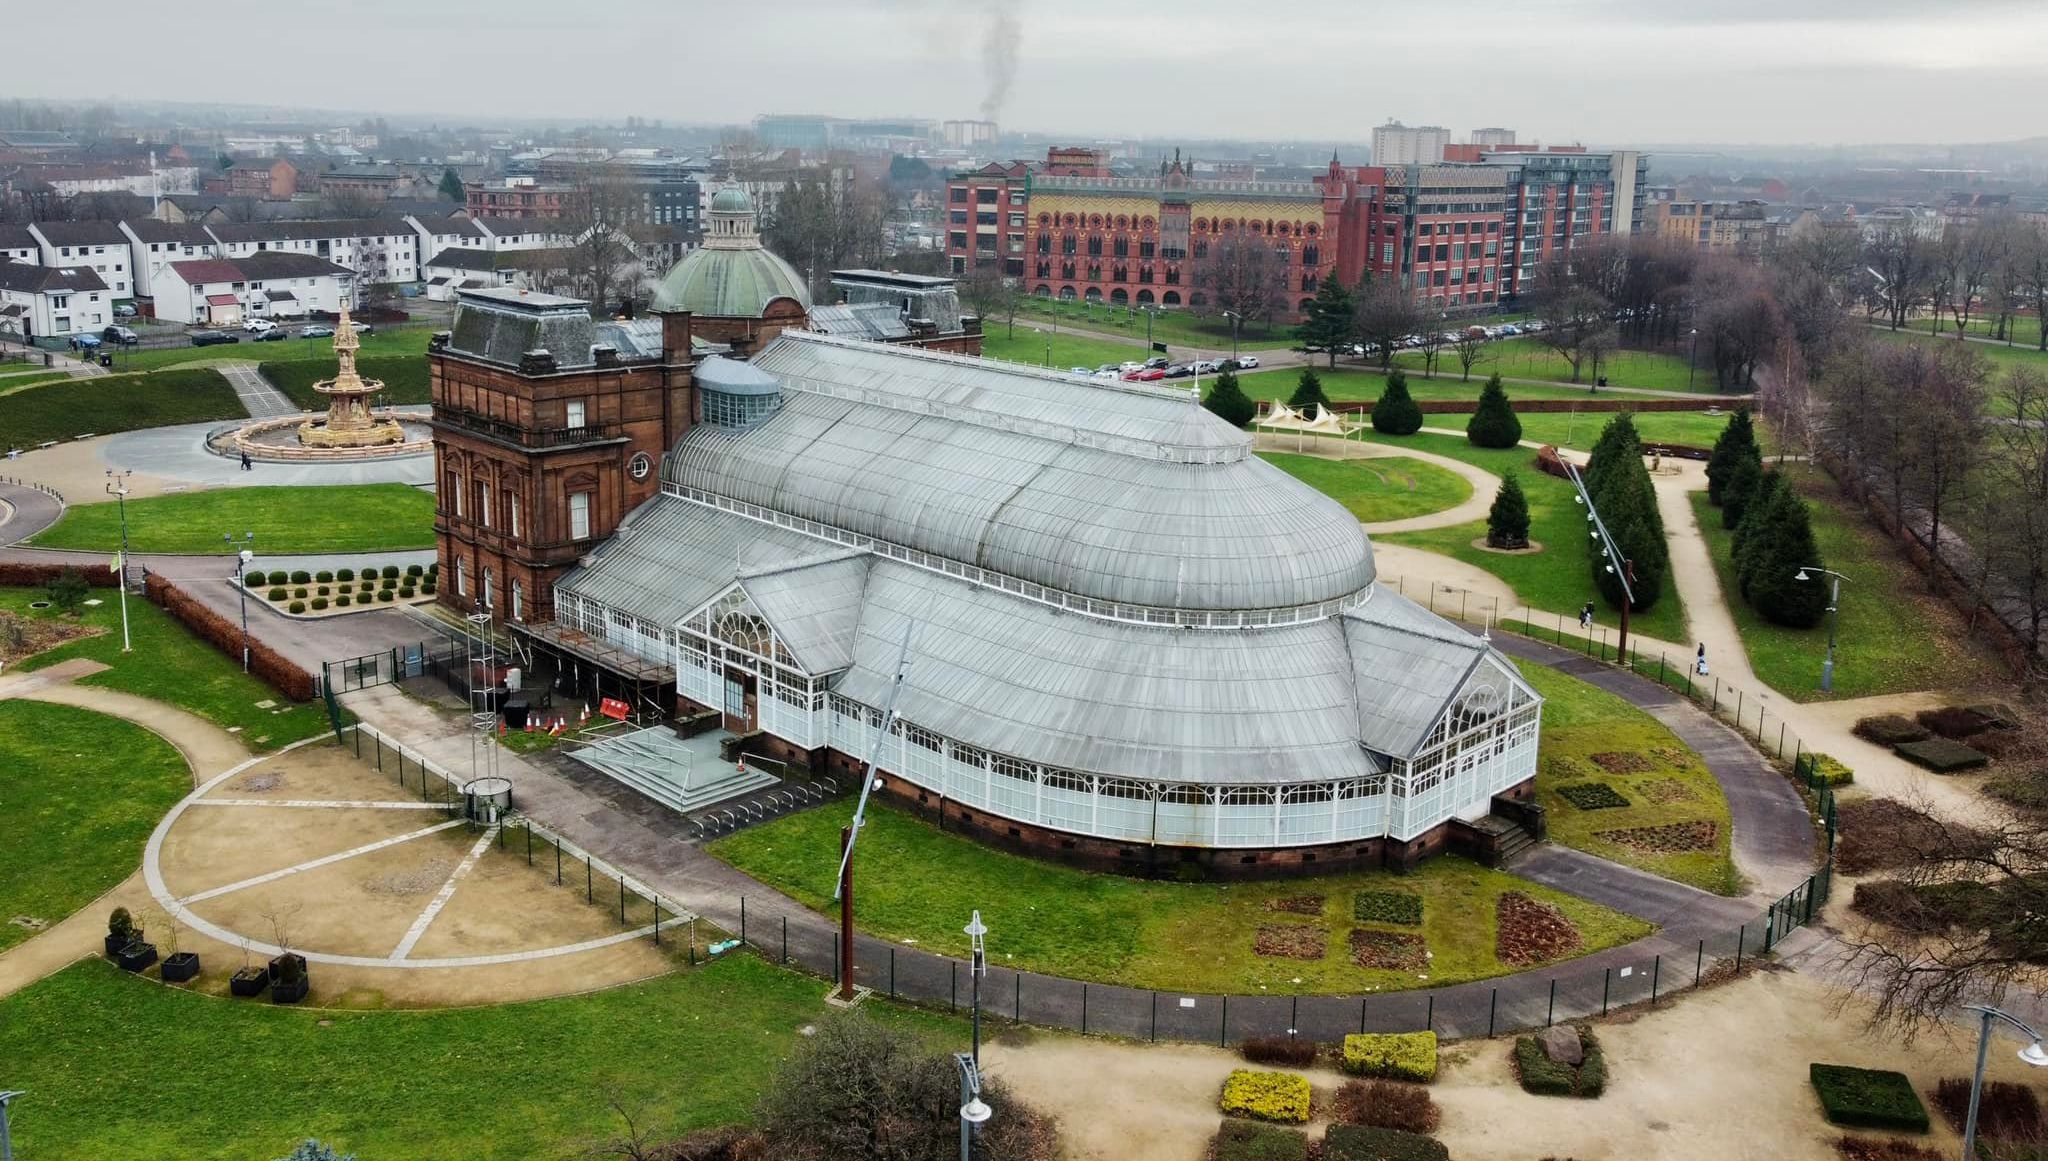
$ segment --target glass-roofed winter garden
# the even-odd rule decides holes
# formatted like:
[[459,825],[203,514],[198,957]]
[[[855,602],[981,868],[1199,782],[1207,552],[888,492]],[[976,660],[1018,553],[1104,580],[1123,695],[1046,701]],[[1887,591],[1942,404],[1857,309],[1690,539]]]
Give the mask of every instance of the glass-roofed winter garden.
[[675,670],[680,699],[722,713],[728,729],[760,732],[817,768],[853,772],[870,756],[909,625],[908,662],[894,722],[873,756],[889,790],[955,828],[1091,864],[1144,871],[1189,859],[1236,870],[1406,863],[1460,839],[1457,823],[1487,815],[1497,794],[1525,800],[1532,794],[1541,700],[1487,641],[1376,585],[1371,544],[1344,508],[1253,456],[1249,439],[1173,388],[1092,380],[790,330],[745,363],[710,355],[696,367],[700,419],[663,460],[663,489],[557,586],[557,620]]

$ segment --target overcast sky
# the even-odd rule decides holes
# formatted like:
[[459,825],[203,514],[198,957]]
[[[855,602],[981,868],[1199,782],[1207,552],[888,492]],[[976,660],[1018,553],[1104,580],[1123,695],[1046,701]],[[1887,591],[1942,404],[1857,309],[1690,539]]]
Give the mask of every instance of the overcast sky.
[[[711,4],[696,0],[290,0],[238,7],[180,10],[156,0],[104,0],[88,20],[61,4],[8,5],[6,39],[50,50],[7,51],[0,96],[225,101],[368,110],[502,124],[533,116],[737,123],[763,111],[973,118],[994,95],[1005,127],[1070,134],[1363,140],[1384,119],[1449,126],[1457,140],[1475,126],[1506,125],[1541,141],[1831,143],[2013,139],[2031,135],[2048,93],[2048,0],[1445,0],[1387,5],[1351,0],[781,0]],[[991,93],[1007,66],[1015,73],[1006,93]]]

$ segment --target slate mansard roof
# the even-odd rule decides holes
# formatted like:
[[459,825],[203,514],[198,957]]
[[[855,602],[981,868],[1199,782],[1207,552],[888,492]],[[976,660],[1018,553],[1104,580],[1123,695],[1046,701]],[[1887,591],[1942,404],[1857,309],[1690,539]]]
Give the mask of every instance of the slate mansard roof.
[[[761,351],[752,368],[781,381],[781,408],[743,428],[697,424],[663,461],[664,488],[560,583],[559,590],[673,628],[735,589],[755,607],[802,670],[868,706],[885,701],[905,621],[913,624],[912,661],[899,708],[906,721],[973,746],[1064,769],[1165,782],[1282,783],[1372,776],[1425,748],[1435,725],[1472,680],[1520,682],[1487,643],[1373,583],[1371,545],[1346,510],[1249,454],[1248,440],[1173,390],[1090,381],[800,332],[785,332]],[[1231,610],[1284,611],[1227,627]]]

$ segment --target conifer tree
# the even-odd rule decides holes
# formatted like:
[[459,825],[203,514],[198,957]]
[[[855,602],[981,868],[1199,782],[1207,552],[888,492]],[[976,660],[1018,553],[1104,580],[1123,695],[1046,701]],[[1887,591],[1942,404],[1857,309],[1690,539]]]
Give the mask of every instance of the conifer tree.
[[1654,491],[1630,413],[1622,412],[1609,422],[1595,446],[1583,475],[1589,492],[1622,559],[1613,561],[1602,555],[1599,542],[1588,539],[1590,567],[1597,588],[1610,606],[1618,607],[1623,600],[1622,575],[1625,564],[1633,567],[1631,610],[1641,613],[1655,605],[1668,567],[1668,546]]
[[1487,542],[1490,547],[1505,549],[1519,549],[1528,547],[1529,517],[1527,502],[1516,473],[1511,468],[1505,475],[1489,511]]
[[1300,375],[1297,388],[1287,402],[1289,407],[1306,415],[1312,412],[1317,403],[1329,408],[1331,402],[1323,390],[1320,379],[1312,367],[1305,366]]
[[1759,530],[1764,524],[1763,514],[1769,509],[1777,493],[1786,486],[1782,474],[1773,471],[1764,473],[1744,503],[1743,517],[1734,529],[1731,545],[1732,560],[1739,593],[1746,601],[1748,597],[1749,579],[1753,566],[1752,543],[1759,537]]
[[1724,501],[1724,489],[1736,470],[1736,466],[1743,458],[1755,458],[1761,466],[1761,453],[1755,438],[1753,423],[1748,408],[1740,408],[1733,415],[1716,441],[1706,468],[1710,504],[1721,505]]
[[1257,415],[1257,406],[1242,391],[1235,372],[1226,370],[1219,375],[1203,404],[1210,411],[1234,427],[1242,428]]
[[1738,527],[1751,499],[1764,475],[1760,457],[1745,456],[1736,460],[1733,470],[1723,481],[1720,501],[1722,525],[1726,530]]
[[1794,628],[1811,628],[1820,622],[1826,610],[1829,588],[1823,579],[1810,572],[1807,580],[1798,580],[1799,573],[1809,565],[1821,565],[1806,503],[1794,487],[1782,486],[1773,491],[1765,508],[1756,514],[1758,524],[1748,546],[1750,567],[1746,588],[1747,599],[1760,615],[1772,623]]
[[1316,295],[1295,331],[1296,337],[1307,347],[1327,353],[1330,367],[1335,368],[1339,349],[1350,342],[1355,332],[1355,305],[1353,292],[1333,275],[1324,277],[1319,283]]
[[438,191],[442,197],[454,202],[461,203],[466,200],[466,193],[460,177],[452,167],[446,168],[438,186]]
[[1521,439],[1522,427],[1505,393],[1499,373],[1492,374],[1482,388],[1476,409],[1468,423],[1467,432],[1468,441],[1475,446],[1487,448],[1508,448],[1516,446]]
[[1397,368],[1389,375],[1385,388],[1371,411],[1371,421],[1375,430],[1384,434],[1403,436],[1413,434],[1420,429],[1423,423],[1422,412],[1409,393],[1404,372]]

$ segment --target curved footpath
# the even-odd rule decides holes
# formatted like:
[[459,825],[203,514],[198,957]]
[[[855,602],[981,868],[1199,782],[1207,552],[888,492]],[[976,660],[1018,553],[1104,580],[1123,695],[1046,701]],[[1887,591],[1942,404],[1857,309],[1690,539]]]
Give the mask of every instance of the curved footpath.
[[48,492],[22,484],[0,482],[0,545],[17,543],[46,529],[57,522],[64,512],[64,502]]
[[1486,517],[1501,481],[1499,477],[1467,462],[1428,451],[1406,449],[1398,446],[1362,441],[1335,441],[1317,438],[1291,439],[1283,433],[1265,432],[1254,434],[1255,449],[1336,460],[1390,458],[1409,458],[1440,467],[1468,481],[1473,493],[1467,500],[1450,508],[1418,516],[1362,524],[1368,535],[1420,531],[1469,523]]
[[[1518,873],[1659,924],[1661,931],[1633,944],[1519,974],[1450,987],[1366,996],[1191,995],[1076,981],[1002,967],[999,931],[982,993],[989,1011],[1028,1022],[1140,1038],[1211,1040],[1288,1032],[1331,1041],[1350,1031],[1435,1029],[1452,1037],[1478,1036],[1601,1011],[1604,995],[1616,1005],[1691,984],[1696,967],[1734,955],[1737,929],[1747,923],[1746,950],[1758,950],[1764,901],[1806,876],[1814,848],[1808,813],[1792,788],[1729,729],[1655,683],[1533,641],[1502,636],[1503,650],[1583,677],[1658,716],[1699,751],[1730,800],[1737,866],[1761,891],[1749,899],[1726,899],[1560,847],[1546,846],[1523,856]],[[521,809],[578,844],[597,850],[678,905],[746,938],[771,959],[783,956],[828,978],[836,972],[836,928],[827,918],[709,855],[688,838],[685,819],[600,775],[564,761],[541,763],[501,753],[500,772],[513,779]],[[930,1004],[967,1003],[970,981],[962,961],[861,934],[856,940],[856,982],[879,992]],[[385,685],[349,694],[342,699],[357,715],[397,737],[431,739],[412,748],[453,771],[467,767],[468,747],[432,709]]]

